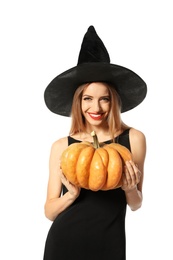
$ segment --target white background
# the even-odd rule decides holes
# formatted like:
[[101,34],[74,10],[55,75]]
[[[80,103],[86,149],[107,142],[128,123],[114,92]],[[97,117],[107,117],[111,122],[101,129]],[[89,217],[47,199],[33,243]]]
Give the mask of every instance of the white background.
[[135,212],[127,211],[126,225],[127,241],[127,260],[173,259],[172,246],[172,178],[172,112],[172,81],[173,39],[172,34],[173,28],[172,4],[169,0],[159,1],[133,1],[107,1],[95,0],[79,1],[75,0],[49,1],[40,0],[20,1],[7,0],[0,3],[0,101],[1,124],[0,131],[0,151],[1,155],[0,172],[0,246],[0,259],[7,260],[15,259],[22,260],[41,260],[43,256],[44,245],[51,222],[44,215],[44,206],[48,174],[48,161],[51,144],[57,139],[68,134],[70,119],[59,116],[50,112],[45,105],[43,97],[44,90],[51,80],[60,73],[76,65],[82,39],[89,26],[93,25],[109,51],[112,63],[124,66],[133,70],[146,81],[148,88],[147,97],[139,107],[122,115],[126,123],[144,132],[147,139],[147,154],[145,168],[144,191],[144,199],[142,208]]

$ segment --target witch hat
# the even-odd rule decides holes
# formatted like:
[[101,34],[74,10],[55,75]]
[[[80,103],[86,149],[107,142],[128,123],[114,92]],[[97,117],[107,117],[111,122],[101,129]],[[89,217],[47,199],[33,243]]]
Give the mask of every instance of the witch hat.
[[63,116],[70,116],[73,96],[77,88],[81,85],[85,83],[94,82],[106,82],[111,84],[116,90],[120,97],[122,105],[121,110],[122,113],[132,109],[137,106],[143,101],[146,96],[147,92],[147,88],[146,84],[141,77],[136,74],[136,73],[129,69],[115,64],[111,64],[109,54],[105,46],[100,38],[97,34],[94,27],[90,26],[84,36],[79,54],[77,65],[62,73],[55,77],[50,83],[45,90],[44,95],[45,102],[50,111]]

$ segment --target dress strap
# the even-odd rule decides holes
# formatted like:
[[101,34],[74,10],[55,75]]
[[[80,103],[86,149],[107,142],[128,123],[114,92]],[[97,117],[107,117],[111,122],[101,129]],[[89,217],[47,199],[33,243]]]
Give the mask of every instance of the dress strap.
[[131,151],[130,142],[129,138],[129,134],[130,128],[127,129],[121,134],[115,138],[115,142],[125,146]]
[[67,136],[68,140],[68,145],[70,145],[75,142],[76,143],[80,143],[82,141],[74,139],[70,136]]

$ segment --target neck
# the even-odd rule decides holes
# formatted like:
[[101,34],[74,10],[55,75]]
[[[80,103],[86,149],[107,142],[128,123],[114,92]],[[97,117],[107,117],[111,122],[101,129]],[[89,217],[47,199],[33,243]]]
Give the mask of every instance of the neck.
[[93,127],[92,129],[88,129],[84,132],[82,133],[81,137],[83,137],[83,138],[88,140],[92,142],[93,140],[93,136],[92,138],[91,132],[95,131],[96,134],[98,138],[99,142],[101,142],[112,139],[112,137],[111,137],[109,132],[108,129],[101,129]]

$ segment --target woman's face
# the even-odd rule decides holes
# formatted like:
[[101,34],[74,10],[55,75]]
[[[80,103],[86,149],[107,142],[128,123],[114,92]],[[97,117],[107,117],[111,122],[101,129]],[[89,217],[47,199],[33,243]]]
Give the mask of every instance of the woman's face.
[[95,126],[102,125],[107,122],[107,118],[110,110],[110,96],[106,84],[99,82],[95,82],[90,84],[85,88],[83,92],[81,106],[83,115],[88,123]]

